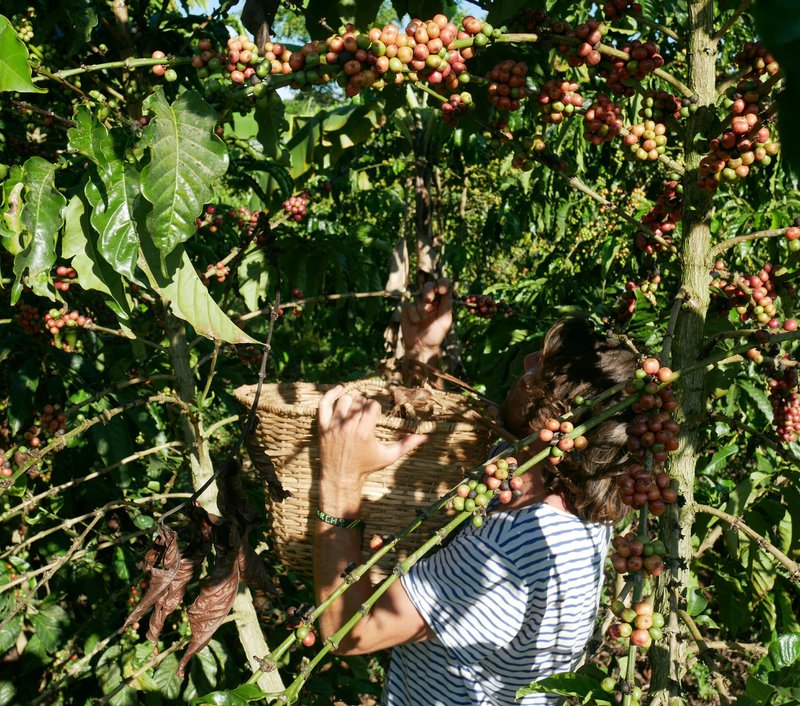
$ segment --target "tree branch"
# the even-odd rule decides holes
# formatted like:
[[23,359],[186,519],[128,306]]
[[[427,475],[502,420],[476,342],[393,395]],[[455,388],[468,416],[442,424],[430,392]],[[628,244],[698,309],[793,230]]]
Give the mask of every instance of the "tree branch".
[[716,689],[719,694],[723,704],[728,704],[732,701],[728,687],[728,680],[721,674],[717,665],[710,652],[710,648],[703,638],[696,624],[686,610],[678,609],[678,615],[684,623],[695,641],[699,649],[698,656],[708,668]]
[[786,228],[771,229],[749,233],[733,237],[716,244],[709,251],[709,266],[713,266],[715,260],[723,253],[729,249],[743,242],[759,239],[777,237],[785,234]]
[[752,540],[762,549],[774,557],[789,573],[789,580],[795,583],[800,583],[800,565],[792,560],[762,536],[743,523],[742,518],[736,517],[716,508],[701,504],[695,504],[695,511],[709,514],[722,520],[729,524],[731,531],[740,532]]
[[718,42],[736,22],[739,18],[749,7],[752,3],[752,0],[742,0],[741,4],[713,36],[712,39],[714,42]]

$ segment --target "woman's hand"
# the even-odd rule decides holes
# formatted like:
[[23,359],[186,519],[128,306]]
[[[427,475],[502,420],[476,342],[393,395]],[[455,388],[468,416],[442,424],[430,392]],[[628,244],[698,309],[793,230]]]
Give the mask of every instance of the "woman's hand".
[[401,329],[407,356],[425,363],[430,363],[439,356],[441,345],[452,324],[452,294],[449,280],[443,278],[434,282],[426,283],[417,297],[403,306],[401,314]]
[[[389,465],[427,440],[427,435],[410,434],[396,443],[388,444],[382,443],[375,437],[375,427],[381,412],[380,404],[374,400],[368,400],[356,391],[347,391],[340,385],[326,392],[319,403],[318,414],[322,482],[324,489],[340,491],[351,497],[360,494],[366,476]],[[335,515],[334,510],[326,507],[325,511]]]

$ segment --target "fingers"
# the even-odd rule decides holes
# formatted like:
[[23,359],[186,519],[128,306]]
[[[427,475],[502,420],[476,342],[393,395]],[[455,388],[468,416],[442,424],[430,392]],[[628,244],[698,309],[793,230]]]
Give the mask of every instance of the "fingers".
[[334,403],[341,397],[345,390],[342,385],[338,385],[327,391],[320,400],[318,408],[318,420],[320,428],[324,430],[329,428],[332,420]]
[[440,298],[439,305],[440,311],[446,311],[452,308],[452,288],[448,278],[441,278],[437,280],[436,287],[436,291]]
[[408,321],[412,323],[416,324],[420,323],[421,318],[420,313],[417,308],[415,301],[404,304],[403,307],[402,314],[407,317]]
[[410,434],[399,441],[392,444],[383,445],[384,461],[384,465],[389,465],[397,460],[401,457],[411,452],[424,443],[428,441],[429,436],[421,434]]

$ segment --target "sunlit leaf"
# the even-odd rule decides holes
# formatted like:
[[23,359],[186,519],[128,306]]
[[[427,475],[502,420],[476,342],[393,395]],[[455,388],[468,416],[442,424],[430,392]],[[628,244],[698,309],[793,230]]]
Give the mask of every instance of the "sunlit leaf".
[[45,91],[32,84],[31,69],[28,63],[28,51],[24,44],[17,35],[15,28],[9,19],[0,14],[0,92],[9,91],[44,93]]

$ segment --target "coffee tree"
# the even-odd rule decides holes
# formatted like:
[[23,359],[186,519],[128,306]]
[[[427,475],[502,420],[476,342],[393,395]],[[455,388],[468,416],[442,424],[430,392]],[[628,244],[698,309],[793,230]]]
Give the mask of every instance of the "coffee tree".
[[[445,272],[458,286],[458,344],[449,345],[448,364],[497,397],[519,364],[520,343],[535,346],[547,323],[576,306],[641,352],[641,366],[631,382],[594,400],[574,399],[564,415],[471,472],[431,509],[454,509],[436,538],[421,537],[404,570],[466,521],[480,526],[491,498],[508,503],[520,489],[519,475],[536,463],[556,465],[587,447],[590,430],[611,414],[629,414],[628,445],[634,464],[618,481],[619,498],[633,510],[610,549],[608,597],[584,667],[527,687],[599,704],[794,703],[798,695],[797,433],[799,426],[794,310],[800,203],[790,167],[800,163],[796,133],[798,11],[782,0],[502,4],[476,17],[432,3],[308,3],[305,7],[247,0],[240,26],[226,1],[208,15],[167,3],[65,1],[57,8],[11,0],[0,15],[0,165],[4,335],[0,358],[4,389],[0,467],[4,543],[0,573],[0,651],[27,679],[0,682],[1,703],[137,703],[140,690],[159,703],[186,701],[238,704],[260,701],[329,703],[333,694],[352,703],[380,691],[380,663],[329,656],[360,614],[321,646],[313,622],[349,582],[320,607],[303,603],[309,587],[255,548],[262,539],[264,494],[282,492],[267,463],[253,456],[254,473],[242,478],[238,464],[251,414],[241,429],[231,387],[256,377],[322,379],[363,374],[384,351],[401,352],[384,303]],[[356,579],[421,524],[411,519],[399,538],[373,537],[371,559],[350,573]],[[534,441],[545,448],[522,463],[519,456]]]

